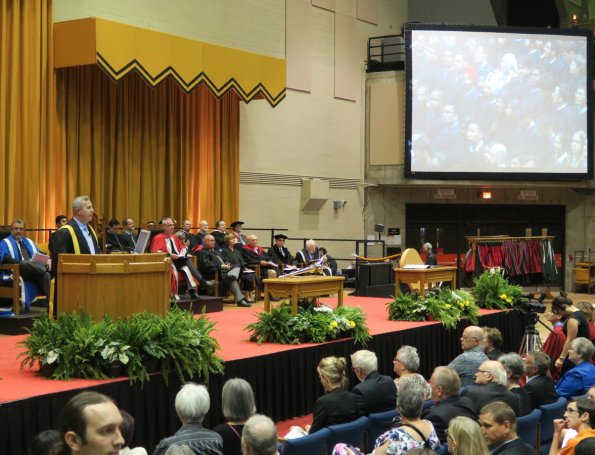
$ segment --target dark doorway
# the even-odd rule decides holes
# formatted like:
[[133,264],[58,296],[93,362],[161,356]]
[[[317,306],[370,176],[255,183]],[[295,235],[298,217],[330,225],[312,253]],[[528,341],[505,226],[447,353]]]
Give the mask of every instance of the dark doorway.
[[[547,229],[547,234],[555,237],[552,244],[556,254],[561,254],[562,264],[557,285],[562,286],[563,282],[565,231],[565,206],[557,205],[479,205],[413,204],[406,204],[406,223],[405,248],[415,248],[419,250],[423,242],[430,242],[434,247],[434,252],[448,254],[464,255],[470,249],[465,237],[478,235],[487,236],[499,235],[518,236],[540,236]],[[459,279],[464,276],[459,272]]]

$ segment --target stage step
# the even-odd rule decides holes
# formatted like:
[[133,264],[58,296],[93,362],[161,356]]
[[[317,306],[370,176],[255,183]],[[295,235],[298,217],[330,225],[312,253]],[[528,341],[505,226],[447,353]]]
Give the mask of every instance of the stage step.
[[199,299],[181,299],[172,304],[183,310],[193,312],[193,314],[201,314],[204,307],[206,313],[210,313],[223,311],[223,297],[199,296]]
[[30,312],[28,313],[23,313],[9,317],[0,317],[0,334],[7,335],[19,335],[28,333],[27,329],[31,329],[35,319],[39,318],[41,311],[48,311],[45,309],[31,307]]

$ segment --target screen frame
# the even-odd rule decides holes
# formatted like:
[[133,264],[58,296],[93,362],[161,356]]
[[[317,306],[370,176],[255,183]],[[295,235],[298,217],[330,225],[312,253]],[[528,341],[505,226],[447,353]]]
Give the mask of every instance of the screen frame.
[[[513,27],[478,26],[448,25],[440,24],[409,23],[404,25],[403,30],[405,38],[405,63],[406,97],[405,120],[405,141],[404,174],[405,178],[425,180],[452,180],[539,181],[581,181],[593,179],[593,120],[592,113],[593,91],[593,76],[593,36],[591,30],[572,29],[525,28]],[[519,172],[470,172],[452,171],[444,172],[422,171],[411,171],[412,131],[412,106],[413,102],[412,85],[412,31],[434,31],[454,32],[509,33],[532,35],[569,36],[582,37],[586,39],[587,59],[586,57],[587,107],[587,171],[583,173],[551,173],[523,171]]]

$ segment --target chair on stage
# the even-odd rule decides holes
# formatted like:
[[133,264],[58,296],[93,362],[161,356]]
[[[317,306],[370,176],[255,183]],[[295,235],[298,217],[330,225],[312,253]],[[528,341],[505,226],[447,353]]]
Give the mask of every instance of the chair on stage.
[[523,416],[517,418],[517,432],[520,437],[527,443],[533,447],[538,449],[539,442],[538,438],[539,424],[542,412],[538,409],[534,409],[530,414]]
[[541,412],[540,425],[540,453],[543,455],[547,455],[549,452],[553,436],[553,420],[562,418],[568,401],[563,397],[559,397],[556,402],[549,404],[543,405],[538,408]]
[[355,447],[362,448],[364,447],[365,439],[365,433],[368,427],[369,421],[367,417],[363,416],[351,422],[333,425],[326,427],[330,430],[330,435],[327,444],[328,454],[332,453],[333,447],[338,443],[342,443],[349,444]]
[[372,448],[377,438],[382,434],[387,431],[392,427],[392,423],[394,418],[399,415],[398,411],[395,408],[394,410],[384,411],[386,412],[373,413],[368,415],[368,420],[369,420],[367,432],[368,432],[368,447]]
[[285,440],[282,450],[280,451],[281,455],[301,455],[324,454],[326,449],[328,440],[330,436],[330,429],[324,428],[314,433],[298,438]]
[[[20,279],[19,268],[18,264],[0,264],[0,270],[11,271],[13,277],[12,282],[8,282],[0,284],[0,298],[8,299],[11,301],[12,313],[16,315],[20,313],[20,285],[19,283]],[[5,316],[4,314],[0,314],[0,315]],[[10,314],[6,314],[8,317]]]

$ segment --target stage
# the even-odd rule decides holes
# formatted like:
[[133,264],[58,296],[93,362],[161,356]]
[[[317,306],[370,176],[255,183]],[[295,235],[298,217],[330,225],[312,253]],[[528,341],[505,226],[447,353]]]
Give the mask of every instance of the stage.
[[[121,407],[136,417],[135,445],[142,445],[150,452],[161,438],[175,432],[179,425],[173,403],[180,384],[176,376],[170,375],[168,387],[159,373],[153,376],[142,388],[139,384],[131,385],[126,378],[98,381],[81,380],[59,381],[44,379],[27,369],[21,371],[17,343],[26,337],[20,335],[0,337],[0,405],[0,454],[15,454],[26,453],[26,443],[39,431],[52,427],[62,406],[67,399],[81,389],[90,388],[112,396]],[[207,428],[221,422],[220,390],[223,384],[228,378],[241,377],[250,382],[255,392],[258,412],[267,414],[277,421],[311,413],[314,401],[322,392],[315,367],[323,356],[336,355],[347,357],[362,346],[354,346],[351,339],[343,339],[321,344],[283,345],[266,343],[259,345],[248,340],[250,334],[243,329],[247,324],[256,320],[256,312],[262,310],[262,302],[259,309],[230,308],[223,312],[206,314],[208,318],[217,323],[213,335],[221,345],[220,355],[225,363],[225,376],[211,376],[209,387],[211,398],[211,409],[205,421]],[[385,298],[345,297],[344,305],[362,307],[367,316],[367,322],[373,337],[367,348],[376,352],[379,359],[379,371],[392,376],[392,360],[398,347],[407,344],[417,347],[421,358],[420,372],[426,377],[430,377],[433,367],[446,364],[460,352],[459,338],[468,321],[461,321],[457,331],[447,332],[438,322],[388,321]],[[518,350],[523,333],[523,319],[516,313],[483,310],[479,325],[498,327],[502,332],[505,341],[504,352]],[[322,299],[335,307],[336,298]],[[352,375],[350,385],[357,379]]]

